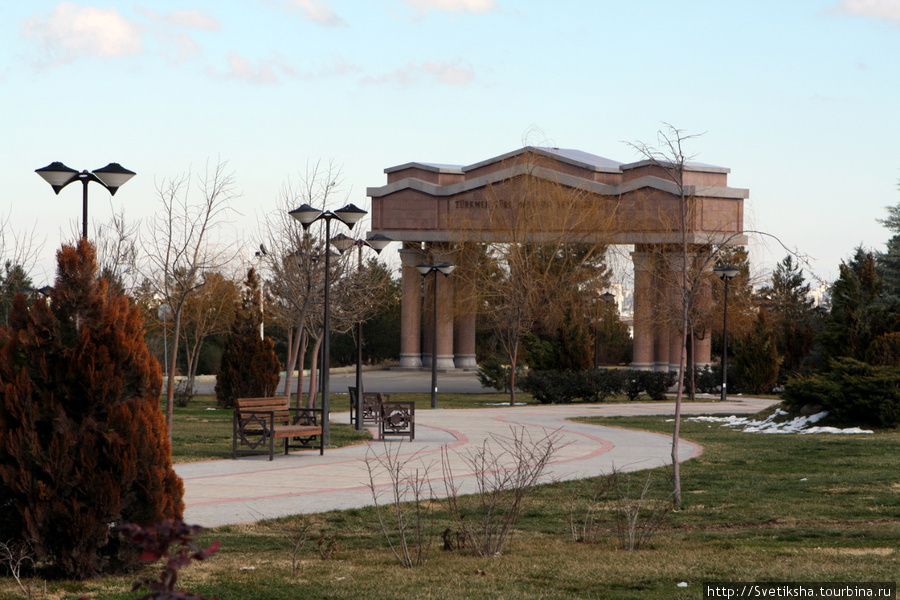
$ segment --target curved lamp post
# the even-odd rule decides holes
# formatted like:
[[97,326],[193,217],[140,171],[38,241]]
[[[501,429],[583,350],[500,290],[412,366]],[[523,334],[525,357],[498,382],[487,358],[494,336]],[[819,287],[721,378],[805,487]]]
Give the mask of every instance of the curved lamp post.
[[120,187],[134,176],[134,172],[124,168],[117,163],[111,163],[105,167],[90,172],[86,170],[79,172],[66,166],[60,162],[54,162],[47,166],[36,170],[39,175],[52,186],[54,192],[58,195],[61,190],[74,181],[81,181],[83,185],[83,209],[82,238],[88,238],[88,184],[91,180],[104,186],[113,196]]
[[438,330],[437,321],[437,273],[440,272],[446,277],[456,268],[453,264],[445,262],[440,264],[421,263],[415,266],[415,267],[424,278],[430,273],[434,273],[433,308],[433,326],[431,368],[432,372],[431,381],[431,408],[437,408],[437,334]]
[[723,339],[723,347],[721,364],[722,368],[722,374],[721,401],[726,401],[727,395],[727,339],[728,335],[727,331],[728,317],[727,311],[728,299],[728,289],[729,281],[736,276],[739,272],[735,267],[729,266],[722,266],[712,270],[725,282],[724,294]]
[[[330,383],[329,379],[330,369],[330,252],[325,251],[324,308],[322,375],[323,444],[327,446],[330,442]],[[334,211],[322,211],[304,203],[298,208],[291,210],[288,214],[302,225],[305,232],[313,222],[323,219],[326,226],[325,239],[331,239],[330,231],[331,221],[335,219],[347,225],[350,230],[367,212],[351,204]]]
[[[364,246],[371,247],[378,255],[393,240],[382,234],[373,235],[364,240],[351,238],[341,233],[329,241],[341,254],[355,245],[358,249],[358,271],[362,270],[362,250]],[[352,409],[355,413],[355,426],[358,431],[363,431],[362,414],[362,401],[363,387],[361,366],[362,362],[362,347],[363,323],[361,319],[356,323],[357,335],[356,375],[355,384],[357,392],[355,405]]]

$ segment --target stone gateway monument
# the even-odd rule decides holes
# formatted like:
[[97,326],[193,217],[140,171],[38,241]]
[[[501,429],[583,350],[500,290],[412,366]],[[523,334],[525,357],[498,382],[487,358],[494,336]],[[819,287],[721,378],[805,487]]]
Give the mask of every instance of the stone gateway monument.
[[[372,231],[402,242],[402,304],[401,367],[415,368],[430,365],[432,341],[422,344],[423,280],[415,265],[424,262],[452,262],[454,249],[464,243],[537,241],[542,236],[579,236],[583,239],[633,246],[634,289],[633,368],[649,370],[678,369],[681,334],[661,314],[680,303],[676,287],[682,259],[682,198],[687,208],[683,234],[689,246],[689,258],[707,256],[714,247],[746,244],[743,228],[743,204],[750,191],[727,186],[728,168],[690,162],[676,165],[647,160],[625,164],[580,151],[555,148],[527,147],[468,166],[413,162],[385,169],[387,184],[366,189],[372,203]],[[465,278],[443,277],[437,287],[436,365],[438,369],[475,368],[475,307],[453,308],[454,285],[461,285]],[[512,215],[526,203],[549,207],[541,229],[518,232],[498,225],[497,214]],[[577,197],[583,218],[554,215],[545,195],[562,189]],[[710,363],[710,335],[696,332],[692,343],[696,365]],[[696,291],[697,302],[710,303],[709,289]],[[524,178],[534,184],[522,186]]]

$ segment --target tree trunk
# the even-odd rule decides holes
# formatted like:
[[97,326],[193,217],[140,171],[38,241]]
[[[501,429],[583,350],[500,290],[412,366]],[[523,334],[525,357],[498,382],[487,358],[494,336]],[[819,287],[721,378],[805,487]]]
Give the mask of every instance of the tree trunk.
[[174,312],[173,333],[173,338],[170,358],[169,359],[169,371],[167,384],[166,401],[166,423],[170,444],[173,438],[174,395],[174,385],[176,369],[176,360],[178,351],[181,322],[181,306],[179,305]]
[[313,409],[316,405],[318,394],[318,376],[319,354],[324,337],[320,336],[315,339],[313,346],[312,359],[312,363],[310,367],[310,378],[307,406]]

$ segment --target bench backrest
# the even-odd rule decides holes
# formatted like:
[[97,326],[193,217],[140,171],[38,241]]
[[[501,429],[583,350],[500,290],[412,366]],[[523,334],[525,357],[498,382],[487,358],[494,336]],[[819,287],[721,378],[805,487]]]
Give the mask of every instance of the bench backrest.
[[290,422],[291,414],[289,408],[288,397],[277,397],[257,398],[239,398],[235,399],[235,410],[238,412],[266,412],[270,411],[274,412],[274,419],[276,423]]

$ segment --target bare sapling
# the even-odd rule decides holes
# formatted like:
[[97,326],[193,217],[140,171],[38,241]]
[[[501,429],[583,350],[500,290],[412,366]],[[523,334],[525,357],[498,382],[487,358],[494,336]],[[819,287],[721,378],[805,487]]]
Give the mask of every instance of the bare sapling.
[[510,427],[510,436],[493,435],[480,446],[459,455],[468,471],[462,479],[475,481],[475,494],[464,495],[461,481],[455,478],[448,450],[442,450],[442,469],[446,491],[445,508],[455,522],[460,536],[466,541],[466,545],[478,556],[491,557],[500,554],[526,504],[527,496],[541,481],[556,452],[560,449],[561,431],[554,430],[535,440],[525,428]]
[[[402,566],[408,568],[422,566],[426,563],[434,536],[434,524],[433,495],[428,476],[430,466],[422,461],[417,453],[407,456],[401,455],[405,445],[401,442],[384,442],[384,453],[379,455],[370,451],[366,459],[370,487],[380,527],[392,552]],[[383,476],[387,476],[387,483],[383,482]]]
[[23,569],[29,564],[33,566],[34,562],[31,547],[28,542],[23,542],[10,540],[10,541],[0,543],[0,565],[4,566],[10,573],[26,598],[32,598],[30,588],[27,588],[23,582]]
[[609,487],[614,496],[615,504],[616,526],[621,547],[628,551],[640,550],[648,543],[650,539],[660,528],[664,519],[672,508],[671,493],[661,500],[652,498],[651,489],[652,472],[648,474],[638,496],[633,496],[627,483],[623,483],[620,473],[615,468],[609,476],[611,483]]

